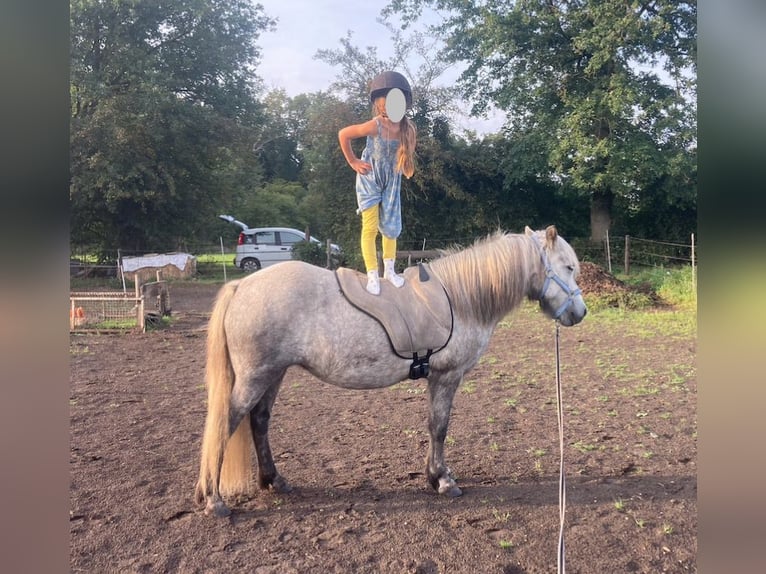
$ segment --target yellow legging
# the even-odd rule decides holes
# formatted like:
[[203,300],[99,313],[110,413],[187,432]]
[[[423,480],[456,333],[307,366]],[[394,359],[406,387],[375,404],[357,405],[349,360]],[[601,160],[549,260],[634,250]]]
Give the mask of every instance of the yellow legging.
[[[362,211],[361,251],[367,272],[379,269],[376,255],[376,240],[378,232],[379,216],[379,206],[377,204]],[[395,238],[390,238],[382,234],[382,243],[383,259],[394,259],[396,255],[397,242]]]

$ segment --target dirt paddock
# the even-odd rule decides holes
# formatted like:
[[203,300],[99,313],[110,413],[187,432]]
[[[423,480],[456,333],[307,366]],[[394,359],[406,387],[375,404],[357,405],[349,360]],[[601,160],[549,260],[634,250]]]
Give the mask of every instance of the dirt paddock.
[[[289,371],[274,409],[270,437],[277,466],[295,490],[287,495],[256,491],[251,498],[231,504],[234,514],[228,519],[207,518],[192,500],[205,413],[204,366],[206,320],[218,286],[189,281],[171,285],[174,320],[170,326],[143,334],[73,334],[70,338],[70,567],[73,572],[166,573],[247,572],[261,574],[322,573],[555,573],[559,520],[558,491],[559,454],[555,386],[554,325],[528,305],[499,324],[490,348],[457,393],[444,455],[465,495],[455,499],[440,498],[425,481],[424,464],[427,442],[425,381],[409,381],[381,391],[350,391],[332,387],[297,369]],[[568,573],[696,572],[697,488],[696,339],[675,334],[671,329],[652,329],[621,322],[592,324],[586,319],[580,326],[561,330],[567,496],[565,538]]]

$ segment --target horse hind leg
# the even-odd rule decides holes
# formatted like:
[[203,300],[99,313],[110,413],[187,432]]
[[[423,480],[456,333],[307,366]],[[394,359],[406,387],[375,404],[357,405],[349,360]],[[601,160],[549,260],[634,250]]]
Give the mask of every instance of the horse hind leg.
[[285,493],[292,491],[292,487],[288,483],[278,472],[275,465],[268,437],[268,431],[272,408],[281,385],[281,377],[279,382],[270,388],[250,412],[250,426],[258,462],[258,485],[262,490],[270,489],[276,492]]
[[[218,436],[216,445],[206,440],[203,444],[203,457],[208,459],[207,476],[201,474],[195,493],[195,497],[198,503],[205,502],[204,514],[219,517],[227,517],[232,513],[223,501],[222,497],[247,492],[251,479],[251,469],[249,453],[250,446],[244,419],[247,410],[231,404],[229,412],[226,436]],[[215,450],[206,455],[206,449]]]
[[[237,376],[230,394],[218,400],[226,404],[213,411],[219,414],[206,422],[206,434],[203,440],[203,467],[196,491],[197,502],[205,501],[205,514],[221,517],[227,517],[232,513],[223,501],[223,497],[232,497],[251,494],[252,474],[250,420],[249,415],[268,393],[277,394],[265,381],[273,381],[274,377],[264,376]],[[274,397],[264,401],[269,411]],[[275,379],[281,381],[281,375]]]

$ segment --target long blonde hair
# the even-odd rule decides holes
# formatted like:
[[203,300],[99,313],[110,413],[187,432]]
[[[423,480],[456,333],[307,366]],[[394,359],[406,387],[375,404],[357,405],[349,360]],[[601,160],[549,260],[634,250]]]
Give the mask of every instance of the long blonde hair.
[[410,119],[405,116],[400,122],[400,143],[397,154],[396,170],[402,173],[405,177],[410,178],[414,173],[414,156],[417,132],[415,124]]
[[[415,163],[414,159],[417,136],[417,129],[413,121],[406,116],[399,121],[400,129],[399,138],[400,144],[398,148],[395,169],[398,172],[402,173],[405,177],[410,178],[414,173]],[[385,97],[379,97],[373,103],[373,115],[381,114],[385,108]]]

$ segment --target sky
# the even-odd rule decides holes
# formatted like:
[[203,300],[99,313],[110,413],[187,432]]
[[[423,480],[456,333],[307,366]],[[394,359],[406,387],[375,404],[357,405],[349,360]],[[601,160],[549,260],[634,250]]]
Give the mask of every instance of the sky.
[[[392,56],[394,51],[388,30],[376,21],[382,8],[387,4],[387,0],[254,0],[262,5],[267,16],[278,19],[275,32],[264,32],[257,41],[262,51],[262,58],[256,73],[263,79],[267,89],[282,88],[291,97],[304,93],[327,91],[338,73],[338,69],[313,58],[319,49],[337,50],[342,47],[340,41],[351,30],[353,45],[363,50],[369,46],[376,47],[378,56],[382,59]],[[466,117],[456,119],[456,130],[471,129],[480,134],[497,131],[502,123],[502,118],[494,117],[489,120],[474,119]],[[455,79],[457,72],[452,77],[443,79],[445,84]]]

